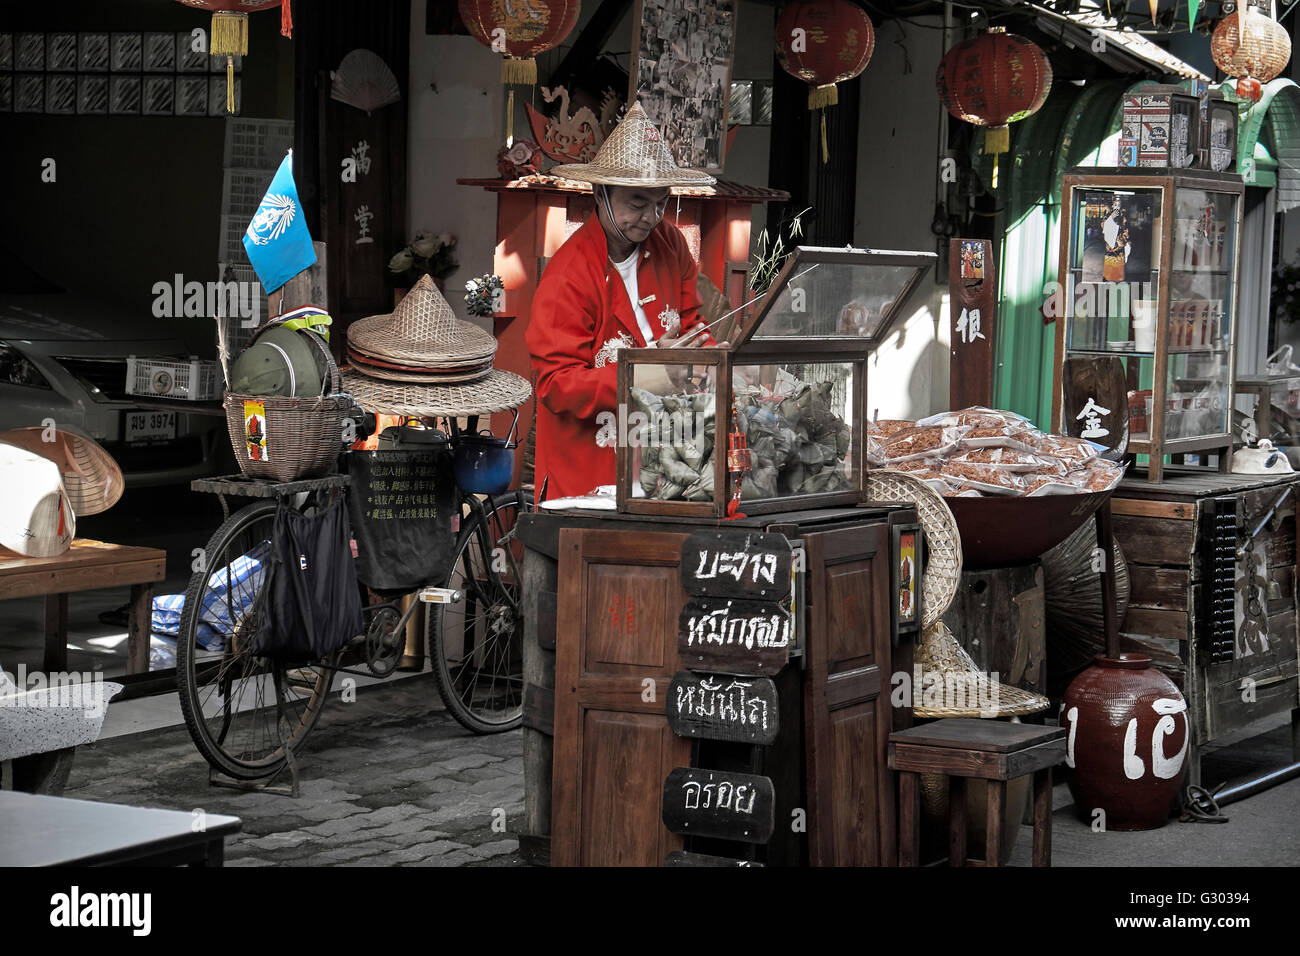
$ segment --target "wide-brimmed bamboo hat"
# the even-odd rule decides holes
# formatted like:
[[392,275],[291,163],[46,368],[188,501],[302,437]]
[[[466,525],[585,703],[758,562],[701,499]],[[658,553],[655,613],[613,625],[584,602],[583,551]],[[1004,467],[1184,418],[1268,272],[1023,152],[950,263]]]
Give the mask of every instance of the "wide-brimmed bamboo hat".
[[440,371],[485,366],[495,353],[498,344],[492,335],[476,325],[458,319],[429,276],[424,275],[391,313],[368,317],[353,324],[347,331],[348,349],[371,359],[389,363],[405,369],[428,370],[435,375]]
[[67,498],[76,515],[82,517],[98,514],[109,509],[121,498],[124,490],[123,474],[118,464],[104,448],[91,438],[65,429],[45,429],[41,425],[0,432],[0,442],[20,448],[53,462],[59,469]]
[[659,133],[639,103],[634,103],[621,121],[604,142],[590,163],[561,165],[551,169],[551,175],[596,184],[652,188],[711,185],[717,181],[702,171],[678,167]]
[[[1047,709],[1050,703],[1046,697],[1010,684],[1003,683],[978,668],[973,659],[943,622],[939,621],[926,629],[915,652],[914,663],[922,675],[922,686],[912,687],[914,716],[924,718],[986,718],[1028,715]],[[927,691],[932,690],[932,699],[927,699]]]

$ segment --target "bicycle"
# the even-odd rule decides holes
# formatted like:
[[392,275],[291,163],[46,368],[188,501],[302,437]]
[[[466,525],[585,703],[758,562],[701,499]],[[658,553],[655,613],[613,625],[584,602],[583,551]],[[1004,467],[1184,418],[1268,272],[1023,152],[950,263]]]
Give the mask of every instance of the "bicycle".
[[[279,483],[235,476],[192,481],[192,489],[218,494],[225,517],[202,553],[206,561],[195,569],[187,589],[177,637],[177,679],[182,713],[193,740],[212,769],[238,782],[272,778],[289,768],[297,792],[297,770],[294,756],[318,722],[336,673],[388,678],[395,670],[405,647],[407,622],[421,604],[429,608],[425,624],[426,646],[435,684],[452,718],[479,735],[516,729],[522,721],[522,620],[519,588],[523,546],[513,536],[517,516],[532,507],[531,498],[518,489],[487,497],[456,490],[461,519],[447,573],[429,575],[443,586],[423,587],[404,612],[393,597],[363,606],[366,628],[341,649],[318,661],[290,665],[253,653],[252,644],[267,589],[262,557],[269,553],[277,509],[286,497],[304,514],[349,494],[349,476],[341,474]],[[226,498],[235,495],[261,499],[230,513]],[[463,433],[451,423],[453,448]],[[359,661],[365,672],[348,667]]]

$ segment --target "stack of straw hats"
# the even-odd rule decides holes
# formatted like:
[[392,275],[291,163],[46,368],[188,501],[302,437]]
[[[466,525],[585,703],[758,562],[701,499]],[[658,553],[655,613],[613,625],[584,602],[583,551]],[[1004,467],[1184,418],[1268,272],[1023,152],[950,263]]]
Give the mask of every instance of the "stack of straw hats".
[[492,365],[497,343],[492,335],[475,325],[459,320],[427,274],[420,279],[392,313],[370,317],[357,322],[348,331],[348,369],[343,372],[344,387],[366,410],[424,417],[477,415],[509,410],[525,402],[531,393],[530,384],[520,376],[496,368]]

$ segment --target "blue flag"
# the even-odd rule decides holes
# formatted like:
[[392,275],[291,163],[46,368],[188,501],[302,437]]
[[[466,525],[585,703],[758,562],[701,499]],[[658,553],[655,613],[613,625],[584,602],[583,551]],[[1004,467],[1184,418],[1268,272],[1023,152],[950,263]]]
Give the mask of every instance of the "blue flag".
[[292,174],[292,149],[278,169],[246,232],[243,242],[249,260],[268,294],[279,288],[296,275],[317,262],[310,234],[305,222]]

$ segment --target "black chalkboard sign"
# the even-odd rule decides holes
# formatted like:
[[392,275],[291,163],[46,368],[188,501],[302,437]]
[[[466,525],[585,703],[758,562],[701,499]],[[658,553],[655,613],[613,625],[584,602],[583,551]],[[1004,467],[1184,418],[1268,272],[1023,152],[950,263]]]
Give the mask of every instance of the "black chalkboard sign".
[[452,516],[459,517],[460,507],[456,497],[451,451],[446,448],[354,451],[347,455],[352,490],[348,497],[351,523],[357,546],[356,565],[357,577],[362,583],[378,591],[409,592],[427,584],[442,583],[452,562],[455,540],[451,525]]
[[768,745],[776,739],[778,731],[778,698],[774,682],[767,678],[740,677],[711,674],[697,674],[684,671],[676,674],[670,685],[666,708],[669,725],[676,734],[685,737]]
[[788,661],[793,632],[790,612],[780,605],[772,602],[700,597],[692,597],[687,601],[679,615],[678,647],[683,661],[689,669],[741,675],[769,675],[777,673]]
[[788,540],[781,534],[760,532],[718,531],[694,532],[683,542],[680,565],[683,588],[691,595],[774,600],[781,600],[790,593],[792,554]]
[[665,858],[664,867],[750,867],[760,868],[765,865],[760,862],[728,858],[705,854],[701,854],[684,851],[673,851]]
[[670,773],[664,787],[661,818],[669,830],[677,834],[708,837],[760,844],[768,842],[774,830],[775,796],[773,783],[768,777],[749,774],[677,767]]

